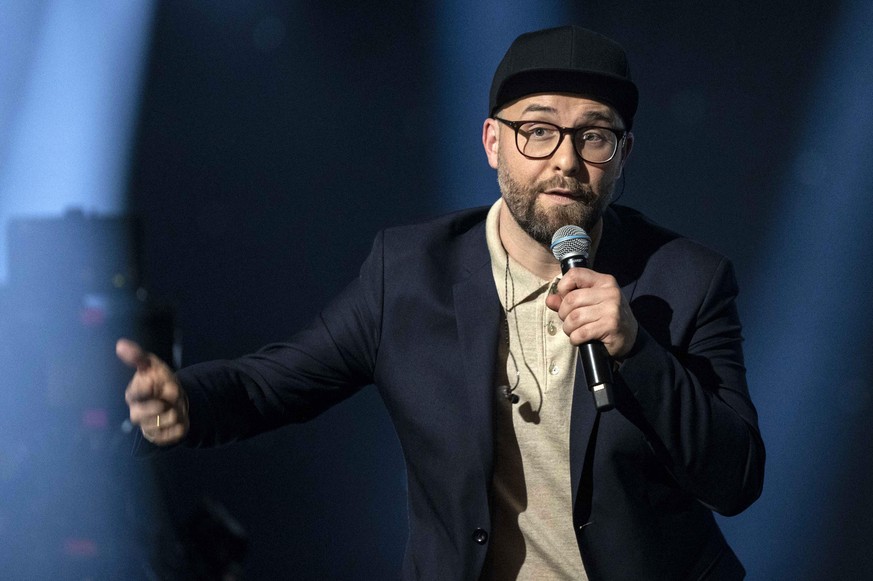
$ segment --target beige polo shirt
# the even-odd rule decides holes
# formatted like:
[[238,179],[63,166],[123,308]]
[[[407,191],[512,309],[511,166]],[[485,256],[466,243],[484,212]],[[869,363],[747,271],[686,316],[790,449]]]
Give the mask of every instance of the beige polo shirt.
[[498,392],[495,415],[495,463],[493,481],[493,521],[489,551],[482,578],[497,580],[520,579],[587,579],[573,530],[569,448],[570,411],[578,350],[563,332],[558,315],[546,306],[545,299],[554,281],[539,279],[507,255],[499,238],[498,214],[503,201],[498,200],[491,208],[486,221],[486,235],[494,279],[505,314],[502,324],[497,373],[498,385],[507,386],[519,400],[513,404]]

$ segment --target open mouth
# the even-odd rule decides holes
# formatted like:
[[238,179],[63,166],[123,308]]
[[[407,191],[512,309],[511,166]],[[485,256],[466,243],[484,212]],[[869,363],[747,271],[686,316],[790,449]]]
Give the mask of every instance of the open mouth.
[[577,201],[580,197],[570,190],[556,188],[542,191],[542,195],[549,199],[560,202],[568,203]]

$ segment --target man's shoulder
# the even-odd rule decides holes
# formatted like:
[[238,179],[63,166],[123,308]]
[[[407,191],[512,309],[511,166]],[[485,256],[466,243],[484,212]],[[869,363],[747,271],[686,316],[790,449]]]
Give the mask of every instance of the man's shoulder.
[[634,280],[645,280],[650,284],[662,284],[669,288],[681,288],[690,293],[697,284],[705,288],[713,277],[726,268],[732,270],[731,262],[721,253],[700,242],[658,224],[637,210],[613,204],[604,216],[605,223],[602,242],[597,255],[597,263],[604,271],[614,275],[622,286]]
[[489,258],[485,236],[485,223],[489,207],[480,207],[458,211],[420,222],[386,228],[377,237],[377,245],[380,249],[382,261],[389,276],[403,278],[410,271],[414,271],[419,278],[429,275],[452,278],[487,263]]
[[484,238],[484,227],[489,207],[485,206],[456,211],[423,221],[386,228],[383,232],[384,241],[386,248],[401,249],[443,248],[472,239]]
[[712,260],[720,261],[725,258],[723,254],[698,241],[681,234],[654,221],[638,210],[625,206],[614,204],[610,206],[611,214],[607,218],[607,227],[612,229],[611,235],[618,235],[622,237],[624,244],[638,251],[689,254]]
[[477,227],[483,225],[489,210],[489,206],[482,206],[455,211],[424,220],[402,225],[398,225],[386,228],[385,232],[395,236],[413,236],[417,237],[436,236],[457,236]]

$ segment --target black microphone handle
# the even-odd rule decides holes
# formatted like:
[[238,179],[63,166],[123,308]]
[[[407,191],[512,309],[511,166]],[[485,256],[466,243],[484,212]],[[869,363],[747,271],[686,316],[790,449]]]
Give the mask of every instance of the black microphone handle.
[[[589,390],[592,394],[597,411],[607,411],[614,408],[612,367],[610,357],[603,343],[599,341],[590,341],[579,346],[582,364]],[[587,255],[571,255],[561,260],[561,266],[562,274],[566,274],[569,269],[577,267],[588,268]]]
[[597,411],[607,411],[613,409],[614,405],[613,392],[613,382],[611,360],[603,343],[599,341],[590,341],[579,346],[582,364],[589,388],[592,394]]
[[560,263],[562,274],[566,274],[571,268],[581,267],[582,268],[588,268],[588,261],[587,256],[581,255],[571,255],[562,259]]

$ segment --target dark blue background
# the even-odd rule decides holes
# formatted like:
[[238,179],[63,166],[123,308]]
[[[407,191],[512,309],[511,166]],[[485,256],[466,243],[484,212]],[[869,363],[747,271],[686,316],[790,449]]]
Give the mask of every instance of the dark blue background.
[[[499,194],[479,143],[492,71],[512,39],[525,30],[573,22],[600,31],[626,46],[641,98],[622,202],[734,258],[740,282],[750,383],[769,452],[765,493],[745,514],[721,523],[753,579],[858,579],[868,576],[873,456],[864,421],[871,410],[869,338],[869,225],[857,220],[871,205],[842,204],[831,188],[850,171],[854,177],[845,189],[870,199],[869,140],[852,144],[850,126],[870,127],[869,115],[851,117],[839,96],[867,99],[836,66],[867,68],[851,43],[852,4],[820,0],[704,3],[687,0],[653,3],[614,1],[464,4],[460,2],[296,3],[256,0],[244,2],[159,2],[129,181],[129,204],[143,221],[144,281],[154,297],[175,305],[187,363],[242,354],[288,336],[311,318],[355,273],[378,229],[471,205],[490,204]],[[251,579],[384,579],[397,575],[406,534],[403,459],[387,415],[371,388],[313,421],[217,450],[172,452],[153,461],[166,522],[180,524],[204,495],[220,501],[246,528],[252,540],[245,568]],[[838,254],[819,254],[844,227],[859,241]],[[837,166],[811,146],[846,152]]]

